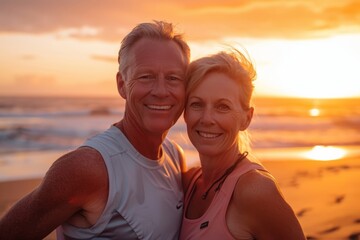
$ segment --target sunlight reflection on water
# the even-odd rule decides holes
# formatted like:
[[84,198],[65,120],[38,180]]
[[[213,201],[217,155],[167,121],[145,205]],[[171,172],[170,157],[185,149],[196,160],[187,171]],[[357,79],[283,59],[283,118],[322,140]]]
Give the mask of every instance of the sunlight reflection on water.
[[320,110],[317,108],[313,108],[309,110],[309,115],[313,117],[316,117],[320,115]]
[[331,146],[327,146],[317,145],[310,150],[304,153],[305,157],[305,158],[315,160],[325,161],[341,159],[342,158],[347,154],[347,151],[343,148]]

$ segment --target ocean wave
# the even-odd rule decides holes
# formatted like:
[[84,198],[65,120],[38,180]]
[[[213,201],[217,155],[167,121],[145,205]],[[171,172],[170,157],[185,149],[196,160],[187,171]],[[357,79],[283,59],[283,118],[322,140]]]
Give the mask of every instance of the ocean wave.
[[71,111],[54,111],[48,112],[50,111],[44,112],[39,111],[37,112],[0,112],[0,118],[17,118],[21,119],[34,118],[44,118],[65,117],[76,117],[87,116],[110,115],[115,115],[122,116],[124,111],[120,111],[116,109],[112,109],[104,107],[95,107],[97,108],[90,109]]
[[347,118],[339,118],[335,120],[334,121],[334,125],[335,123],[336,127],[347,128],[351,128],[355,130],[360,132],[360,117],[356,116],[357,117]]
[[[111,125],[122,118],[125,104],[117,99],[90,99],[80,98],[66,99],[56,98],[14,99],[10,98],[0,104],[0,151],[14,151],[26,149],[34,150],[47,149],[68,149],[75,148],[88,138],[107,129]],[[275,106],[271,101],[264,101],[258,108],[249,129],[253,142],[253,147],[288,147],[337,144],[344,145],[358,144],[360,140],[359,130],[360,122],[360,115],[353,115],[356,103],[350,102],[348,107],[342,103],[337,106],[330,105],[325,108],[323,116],[315,117],[307,116],[310,104],[299,107],[295,101],[293,107],[289,107],[289,103],[277,101]],[[186,149],[193,149],[192,145],[187,136],[186,125],[182,116],[169,132],[169,136]]]

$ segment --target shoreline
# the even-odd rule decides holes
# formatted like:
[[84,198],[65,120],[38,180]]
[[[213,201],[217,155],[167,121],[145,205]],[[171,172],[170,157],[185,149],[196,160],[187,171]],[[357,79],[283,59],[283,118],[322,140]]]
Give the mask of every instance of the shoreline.
[[[74,149],[69,149],[67,150],[35,150],[15,152],[6,152],[0,153],[0,183],[9,181],[24,180],[38,179],[43,177],[53,162],[59,157]],[[253,148],[252,151],[254,154],[254,159],[263,163],[271,161],[324,161],[322,160],[307,159],[306,154],[312,150],[316,146],[312,147],[308,147],[294,147],[272,148]],[[350,145],[340,146],[332,145],[327,147],[333,147],[342,149],[347,153],[340,159],[349,158],[353,158],[360,157],[360,145]],[[193,167],[199,165],[198,155],[195,149],[184,150],[188,166]]]

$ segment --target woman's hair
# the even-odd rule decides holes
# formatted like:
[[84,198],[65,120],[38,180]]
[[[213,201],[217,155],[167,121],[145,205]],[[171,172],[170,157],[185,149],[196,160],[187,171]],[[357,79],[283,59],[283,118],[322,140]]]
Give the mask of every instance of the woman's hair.
[[[201,58],[191,62],[188,68],[186,78],[187,81],[186,86],[186,99],[188,99],[190,93],[199,85],[206,75],[212,72],[218,72],[226,74],[227,76],[236,81],[240,91],[240,104],[244,111],[248,111],[251,106],[251,101],[254,88],[253,82],[256,77],[256,72],[251,60],[235,48],[231,48],[231,50],[227,52],[223,51],[216,54]],[[250,139],[247,130],[239,132],[239,148],[241,152],[246,151],[250,151]]]
[[126,74],[126,72],[129,66],[129,52],[133,45],[138,41],[144,38],[152,39],[167,40],[174,41],[180,48],[183,54],[186,64],[188,64],[190,60],[190,49],[188,45],[183,38],[183,35],[175,32],[172,24],[167,22],[159,21],[155,21],[152,23],[142,23],[136,26],[129,34],[125,36],[121,43],[121,46],[118,55],[119,71],[124,77]]

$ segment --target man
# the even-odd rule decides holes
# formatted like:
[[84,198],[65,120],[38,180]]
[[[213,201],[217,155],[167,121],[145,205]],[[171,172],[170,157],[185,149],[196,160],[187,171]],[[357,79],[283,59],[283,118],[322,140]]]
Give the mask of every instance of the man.
[[182,160],[182,151],[173,143],[165,138],[168,132],[183,112],[185,89],[185,74],[189,59],[190,51],[188,46],[181,36],[174,33],[172,24],[164,22],[138,24],[123,40],[119,53],[119,71],[116,76],[118,92],[126,100],[124,116],[122,120],[114,124],[106,131],[86,141],[83,146],[59,158],[50,168],[39,187],[17,203],[0,221],[0,239],[42,239],[57,227],[58,239],[177,239],[181,223],[183,194],[181,182]]

